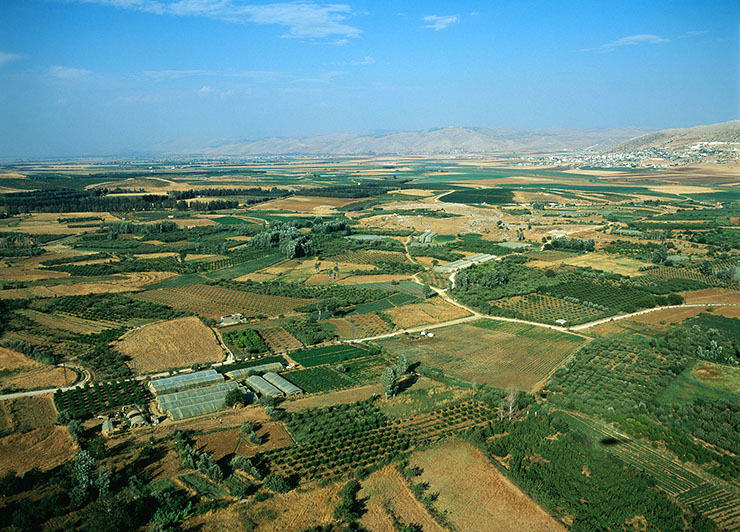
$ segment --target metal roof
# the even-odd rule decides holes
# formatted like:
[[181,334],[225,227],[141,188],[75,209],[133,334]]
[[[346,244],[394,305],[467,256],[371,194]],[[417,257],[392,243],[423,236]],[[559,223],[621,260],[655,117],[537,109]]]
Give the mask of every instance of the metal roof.
[[263,378],[269,383],[276,387],[286,395],[291,395],[298,394],[302,393],[302,390],[291,382],[276,373],[268,372],[263,375]]

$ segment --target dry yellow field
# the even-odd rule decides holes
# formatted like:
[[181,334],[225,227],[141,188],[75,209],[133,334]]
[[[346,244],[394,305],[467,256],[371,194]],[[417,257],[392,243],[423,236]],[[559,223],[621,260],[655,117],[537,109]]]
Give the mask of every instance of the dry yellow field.
[[367,511],[360,521],[361,525],[371,532],[393,532],[397,529],[393,526],[393,520],[384,507],[388,505],[403,523],[408,524],[414,523],[421,526],[424,532],[444,532],[446,529],[438,524],[414,496],[395,466],[390,465],[375,472],[362,482],[362,489],[358,495],[359,499],[367,499],[366,505]]
[[139,372],[144,373],[155,372],[173,368],[190,366],[195,363],[214,362],[223,358],[224,354],[213,332],[196,317],[187,317],[148,325],[133,331],[114,343],[116,349],[133,359]]
[[[430,483],[430,492],[440,493],[434,507],[445,513],[459,532],[540,532],[565,531],[566,527],[553,518],[496,469],[480,451],[470,444],[460,440],[448,439],[436,447],[413,455],[410,462],[424,470],[419,481]],[[471,479],[475,480],[471,486]]]
[[[23,390],[32,388],[55,387],[65,385],[65,369],[46,365],[28,358],[24,355],[0,346],[0,368],[9,371],[0,377],[0,388],[5,388],[13,390]],[[70,384],[75,380],[75,374],[67,369],[67,378]]]
[[0,439],[0,475],[10,471],[16,471],[19,475],[37,467],[42,470],[49,470],[61,464],[73,455],[78,446],[68,434],[66,427],[58,426],[37,428],[29,432],[13,434]]
[[[22,215],[20,218],[15,218],[12,220],[20,222],[12,227],[13,232],[21,232],[31,234],[51,234],[70,235],[80,233],[87,228],[82,228],[68,227],[67,223],[61,223],[57,220],[73,217],[100,217],[106,222],[115,222],[120,221],[118,218],[108,213],[90,212],[77,212],[72,215],[56,213],[35,213]],[[0,231],[5,230],[5,224],[0,224]]]
[[117,324],[89,320],[69,315],[48,314],[28,309],[18,311],[28,318],[41,325],[48,328],[63,330],[83,335],[99,333],[104,330],[117,326]]
[[740,291],[718,288],[714,288],[712,289],[706,289],[686,293],[686,303],[706,303],[710,304],[715,303],[725,303],[740,304]]
[[8,400],[0,401],[0,432],[8,431],[17,432],[25,432],[42,427],[54,425],[57,412],[54,406],[51,394],[28,397],[22,397]]
[[430,324],[442,322],[464,317],[470,315],[467,311],[449,303],[440,297],[434,297],[419,303],[405,305],[384,311],[393,321],[399,327],[404,328]]
[[273,200],[258,205],[258,210],[284,210],[304,212],[314,212],[319,213],[332,211],[338,207],[342,207],[351,203],[365,200],[369,198],[340,198],[309,196],[294,196],[289,198]]
[[648,263],[629,258],[599,253],[585,253],[587,254],[567,258],[561,261],[564,264],[581,267],[590,267],[600,270],[630,276],[640,273],[639,268],[648,265]]
[[50,297],[57,297],[98,293],[118,293],[138,290],[145,286],[168,279],[178,274],[170,272],[134,272],[136,273],[116,274],[108,277],[104,280],[93,282],[68,283],[49,286],[38,286],[27,288],[0,290],[0,299],[28,299]]

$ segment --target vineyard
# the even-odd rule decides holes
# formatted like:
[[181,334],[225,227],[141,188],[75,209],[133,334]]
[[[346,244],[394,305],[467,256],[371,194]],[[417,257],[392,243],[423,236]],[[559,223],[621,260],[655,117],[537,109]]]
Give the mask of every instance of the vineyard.
[[700,282],[710,286],[727,285],[735,288],[739,287],[737,282],[723,282],[717,276],[703,274],[697,268],[679,268],[668,266],[658,266],[647,271],[645,275],[638,276],[633,279],[633,283],[640,285],[647,285],[660,280],[681,279],[690,280]]
[[358,251],[347,251],[339,255],[334,256],[327,259],[329,261],[357,264],[365,264],[374,265],[380,262],[393,263],[407,263],[408,259],[403,253],[390,251],[372,250],[362,250]]
[[63,314],[68,314],[90,320],[125,323],[133,319],[171,319],[186,315],[186,313],[172,309],[167,306],[146,301],[142,301],[114,294],[92,294],[88,295],[76,295],[51,299],[46,306],[45,310]]
[[568,281],[544,288],[543,292],[549,295],[562,298],[566,297],[575,298],[581,302],[587,302],[611,309],[626,312],[632,312],[644,307],[651,307],[655,305],[654,300],[651,305],[647,300],[651,295],[644,290],[627,285],[612,284],[605,282],[598,282],[583,279]]
[[247,317],[263,316],[274,316],[291,312],[297,307],[303,306],[316,301],[312,299],[302,299],[280,296],[257,294],[233,290],[216,285],[195,284],[189,286],[166,288],[142,292],[132,296],[139,300],[168,306],[212,319],[218,319],[222,316],[235,313],[240,313]]
[[358,327],[368,336],[375,336],[391,332],[392,328],[388,323],[375,314],[358,314],[347,317],[347,319],[354,325]]
[[461,433],[476,425],[484,424],[493,417],[493,413],[487,406],[466,402],[447,406],[439,410],[409,418],[404,421],[391,421],[381,413],[371,399],[347,405],[337,405],[322,409],[310,409],[291,414],[286,424],[297,444],[289,447],[273,450],[257,455],[256,459],[272,470],[284,475],[298,474],[309,479],[338,477],[353,469],[372,467],[391,461],[422,443],[436,440],[447,435]]
[[572,413],[564,413],[569,424],[596,441],[615,441],[616,445],[605,445],[603,448],[617,456],[628,465],[645,472],[654,478],[658,486],[683,504],[714,520],[726,530],[740,530],[740,499],[735,491],[716,480],[709,481],[667,455],[642,441],[629,438],[615,430],[605,423],[589,417]]
[[282,327],[278,326],[279,327],[270,327],[258,330],[259,334],[272,352],[277,352],[300,348],[304,345]]
[[496,314],[496,309],[502,309],[504,315],[529,320],[553,324],[560,319],[566,320],[570,324],[577,324],[592,321],[610,315],[610,311],[605,311],[582,304],[568,301],[547,295],[535,293],[492,301],[492,314]]
[[119,406],[135,404],[142,405],[151,398],[149,392],[139,383],[133,380],[118,381],[92,384],[83,387],[78,387],[66,391],[58,390],[54,396],[55,405],[58,411],[68,411],[72,417],[83,417],[112,408]]
[[369,353],[366,349],[355,345],[345,344],[301,350],[291,353],[290,357],[304,367],[309,367],[318,366],[326,364],[334,364],[365,356]]

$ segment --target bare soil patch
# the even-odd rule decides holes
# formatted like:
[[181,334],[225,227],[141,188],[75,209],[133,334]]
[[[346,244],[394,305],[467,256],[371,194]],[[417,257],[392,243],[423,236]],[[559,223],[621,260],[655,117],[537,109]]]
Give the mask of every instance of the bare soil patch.
[[[420,480],[429,483],[431,492],[440,493],[434,506],[447,513],[448,518],[460,532],[499,531],[505,532],[566,531],[565,527],[554,519],[498,471],[479,450],[468,443],[458,440],[447,440],[441,445],[414,455],[410,461],[424,470]],[[471,487],[470,480],[475,478],[475,485]]]
[[301,348],[304,345],[290,333],[281,326],[271,327],[258,330],[260,335],[268,346],[273,352],[282,351]]
[[186,317],[145,326],[124,336],[122,340],[115,342],[114,346],[120,351],[133,359],[136,363],[138,370],[143,373],[160,371],[172,368],[183,367],[202,362],[214,362],[223,358],[224,354],[213,332],[196,317]]
[[66,427],[56,426],[37,428],[23,434],[13,434],[0,439],[0,475],[12,470],[20,474],[24,473],[36,467],[42,470],[49,470],[59,465],[71,457],[77,448],[77,445],[68,434]]
[[284,210],[306,212],[326,212],[333,211],[335,208],[344,206],[355,202],[365,200],[369,198],[340,198],[309,196],[297,196],[289,197],[289,198],[273,200],[258,205],[259,210]]

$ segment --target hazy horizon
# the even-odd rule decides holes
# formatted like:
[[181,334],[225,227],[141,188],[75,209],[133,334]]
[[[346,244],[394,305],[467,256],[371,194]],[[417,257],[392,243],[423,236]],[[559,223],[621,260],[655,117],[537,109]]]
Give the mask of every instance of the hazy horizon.
[[364,1],[335,4],[316,2],[245,2],[238,0],[7,0],[0,8],[0,158],[112,155],[184,139],[250,139],[433,129],[450,126],[536,130],[555,128],[679,128],[738,119],[738,6],[734,1],[699,5],[689,2],[624,3],[620,5],[521,3],[431,2],[410,6]]

